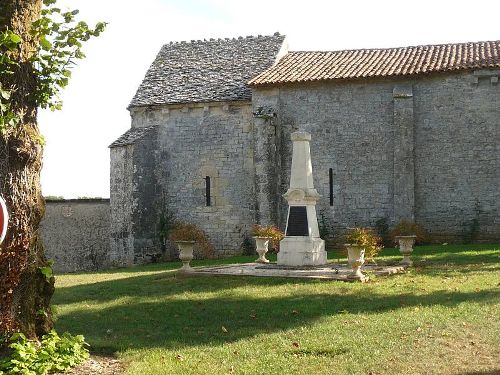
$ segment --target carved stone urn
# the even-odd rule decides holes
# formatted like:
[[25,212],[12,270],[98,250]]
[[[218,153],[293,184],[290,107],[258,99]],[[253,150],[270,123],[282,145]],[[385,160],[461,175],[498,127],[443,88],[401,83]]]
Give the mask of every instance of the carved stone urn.
[[413,252],[413,246],[417,237],[414,235],[408,235],[410,236],[396,236],[395,239],[398,242],[400,251],[403,256],[403,258],[400,262],[400,264],[408,266],[412,266],[413,262],[410,257],[412,252]]
[[183,265],[178,271],[178,272],[183,273],[194,271],[193,270],[190,265],[190,262],[193,258],[193,250],[195,242],[196,241],[175,241],[178,246],[180,253],[179,252],[179,257],[183,264]]
[[268,245],[270,241],[273,238],[269,237],[254,236],[253,238],[255,239],[256,245],[256,250],[259,256],[259,258],[254,262],[261,263],[269,263],[269,261],[265,256],[268,251]]
[[367,276],[361,272],[361,267],[364,263],[365,249],[361,246],[354,244],[346,244],[348,255],[348,262],[351,268],[352,268],[352,272],[347,276],[348,279],[364,281],[367,280]]

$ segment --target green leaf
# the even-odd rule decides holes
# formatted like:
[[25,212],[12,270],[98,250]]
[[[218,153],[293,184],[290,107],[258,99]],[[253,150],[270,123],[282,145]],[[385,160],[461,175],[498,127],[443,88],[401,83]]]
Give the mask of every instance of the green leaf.
[[40,270],[43,275],[44,275],[47,280],[49,280],[51,279],[53,275],[53,271],[51,267],[49,266],[45,267],[40,267]]
[[10,33],[10,41],[13,43],[17,44],[21,42],[22,40],[20,36],[14,33]]
[[45,37],[41,37],[40,40],[40,45],[41,45],[43,49],[47,51],[51,49],[52,45]]

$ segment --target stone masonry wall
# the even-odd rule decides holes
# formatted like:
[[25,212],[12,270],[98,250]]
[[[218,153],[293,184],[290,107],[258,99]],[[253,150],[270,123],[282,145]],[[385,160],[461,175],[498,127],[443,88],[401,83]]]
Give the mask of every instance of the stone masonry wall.
[[163,255],[163,251],[158,234],[158,226],[159,212],[157,205],[161,200],[161,192],[156,183],[157,129],[153,127],[129,144],[111,147],[111,216],[112,220],[111,229],[111,247],[110,260],[113,266],[125,266],[133,264],[149,263],[158,259]]
[[498,83],[499,70],[468,72],[467,73],[437,76],[415,82],[413,86],[415,115],[415,178],[416,220],[422,223],[439,239],[446,241],[451,238],[460,241],[463,235],[470,231],[473,219],[478,218],[478,240],[489,241],[500,240],[500,88]]
[[[278,90],[275,90],[260,101],[259,106],[254,106],[254,153],[256,208],[256,223],[263,225],[268,225],[277,224],[282,221],[281,216],[283,204],[287,204],[280,197],[282,177],[282,160],[279,150],[283,151],[279,124],[276,117],[275,108],[277,108],[279,99]],[[284,187],[285,191],[288,187]]]
[[54,260],[53,268],[57,272],[93,271],[103,269],[109,266],[109,248],[110,224],[109,199],[73,199],[71,200],[47,200],[45,214],[41,224],[41,231],[46,254],[48,258]]
[[133,199],[133,181],[134,170],[133,161],[134,145],[128,145],[121,147],[115,147],[110,149],[110,209],[111,222],[110,245],[110,263],[115,266],[129,266],[134,264],[134,251],[133,218],[135,203]]
[[[378,218],[392,215],[392,149],[393,145],[392,132],[388,124],[392,122],[392,105],[386,105],[392,101],[392,90],[387,84],[353,85],[323,84],[280,87],[279,93],[278,115],[279,131],[282,141],[280,152],[282,161],[280,194],[269,199],[284,199],[280,196],[288,189],[291,160],[291,147],[290,134],[299,128],[312,133],[311,150],[315,187],[322,196],[318,207],[335,228],[372,223]],[[277,95],[272,91],[258,89],[253,92],[254,108],[268,102],[267,95]],[[334,205],[329,207],[329,171],[331,167],[333,174]],[[284,228],[286,219],[285,204],[279,225]]]
[[[499,152],[500,126],[500,88],[492,77],[496,73],[489,71],[438,75],[413,79],[362,80],[345,82],[285,85],[272,89],[258,88],[253,91],[253,109],[274,103],[281,145],[278,149],[282,161],[279,194],[268,194],[267,200],[280,199],[288,186],[291,155],[290,133],[299,128],[312,133],[311,149],[315,186],[322,197],[317,207],[338,232],[353,225],[373,226],[378,218],[387,218],[391,224],[403,218],[414,219],[433,234],[435,240],[445,239],[459,241],[476,216],[479,221],[478,239],[493,240],[500,238],[499,208],[500,192],[497,185],[500,178]],[[329,205],[329,168],[333,172],[333,206]],[[280,226],[284,227],[286,205],[282,205]]]
[[[154,193],[157,198],[155,207],[157,215],[173,215],[175,219],[196,224],[205,230],[214,244],[218,257],[238,253],[244,238],[248,235],[255,220],[255,191],[252,108],[249,102],[232,102],[230,103],[210,103],[194,105],[173,105],[132,112],[134,127],[158,125],[156,164],[154,181],[157,181],[158,190]],[[145,190],[137,195],[137,202],[147,201],[154,192]],[[211,205],[206,204],[206,176],[210,177]],[[151,227],[151,223],[136,220],[134,225]],[[146,153],[142,153],[144,158],[150,158]],[[148,177],[147,181],[153,181]]]
[[161,204],[162,191],[157,184],[156,174],[157,174],[156,168],[161,166],[156,159],[158,154],[157,145],[157,139],[158,135],[157,131],[151,131],[146,136],[135,142],[134,147],[133,159],[132,196],[133,207],[131,228],[134,240],[134,264],[154,262],[161,257],[162,251],[158,231],[158,226],[159,214],[158,205]]
[[[486,70],[408,78],[380,79],[300,84],[254,89],[252,102],[209,103],[131,108],[133,129],[145,128],[144,135],[129,144],[111,149],[111,214],[112,218],[110,264],[123,265],[153,261],[161,254],[163,245],[159,241],[158,224],[163,217],[173,215],[176,219],[197,224],[209,234],[219,256],[235,254],[254,223],[277,224],[284,230],[287,206],[281,195],[288,189],[291,158],[290,133],[300,128],[312,134],[311,150],[315,187],[322,196],[317,209],[338,236],[349,226],[374,226],[377,219],[386,218],[391,225],[404,218],[414,219],[428,230],[436,241],[462,241],[465,234],[475,232],[476,240],[493,241],[500,239],[499,141],[500,137],[500,87],[497,83],[498,71]],[[206,205],[206,176],[211,183],[211,206]],[[333,205],[329,202],[331,172],[332,177]],[[167,258],[175,257],[175,253],[168,249]]]

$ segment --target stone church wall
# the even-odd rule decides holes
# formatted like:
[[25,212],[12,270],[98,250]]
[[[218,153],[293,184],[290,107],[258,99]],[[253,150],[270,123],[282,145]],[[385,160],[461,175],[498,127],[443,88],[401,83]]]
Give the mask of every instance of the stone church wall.
[[158,223],[158,204],[161,193],[156,182],[157,134],[157,129],[153,129],[131,144],[111,148],[111,174],[110,187],[111,209],[111,244],[110,261],[112,266],[126,266],[154,261],[162,255],[162,251],[157,229]]
[[[149,130],[129,144],[111,148],[111,264],[119,266],[151,262],[162,256],[168,259],[176,258],[175,248],[160,241],[160,222],[169,222],[173,219],[196,224],[206,231],[216,248],[216,256],[224,256],[238,253],[245,237],[249,235],[255,220],[255,187],[254,142],[252,107],[249,102],[229,102],[163,106],[131,110],[133,129],[153,127],[154,131]],[[210,177],[210,205],[207,205],[207,177]]]
[[439,75],[423,80],[416,81],[413,86],[415,115],[415,181],[416,219],[430,229],[437,238],[462,240],[463,236],[470,236],[474,219],[478,220],[477,240],[489,241],[500,240],[500,86],[497,82],[500,70],[494,71],[478,71],[467,74]]
[[[337,236],[350,226],[372,226],[383,217],[393,224],[404,218],[416,220],[432,234],[435,241],[463,241],[467,235],[477,240],[490,241],[500,240],[500,200],[499,177],[500,87],[497,83],[498,72],[492,70],[395,79],[378,79],[285,85],[272,88],[254,88],[252,102],[209,103],[131,108],[132,127],[141,133],[134,141],[111,149],[111,236],[110,265],[125,265],[149,262],[163,255],[171,259],[176,256],[174,249],[161,243],[159,223],[171,217],[198,225],[207,232],[220,256],[238,253],[244,238],[250,234],[252,223],[277,224],[284,230],[287,205],[281,195],[288,189],[291,158],[290,134],[299,128],[312,133],[311,150],[315,187],[322,196],[317,210],[333,228]],[[206,203],[207,177],[210,178],[210,206]]]
[[132,265],[134,262],[134,238],[132,230],[132,217],[135,205],[132,197],[134,168],[133,163],[134,145],[126,145],[128,146],[110,148],[110,164],[111,172],[110,176],[111,236],[110,260],[113,265],[120,266]]
[[[170,106],[163,124],[158,129],[158,152],[156,178],[162,191],[160,196],[162,200],[157,206],[167,208],[163,214],[172,215],[179,220],[197,224],[206,231],[217,249],[217,255],[222,256],[238,253],[244,238],[250,231],[255,219],[255,203],[254,142],[252,108],[249,102],[233,102],[224,104],[220,103],[184,106]],[[207,206],[206,191],[207,177],[210,177],[210,206]]]
[[[281,179],[280,190],[278,196],[268,196],[269,200],[280,199],[288,187],[291,158],[291,147],[290,134],[299,128],[312,133],[311,153],[315,186],[322,198],[318,204],[318,211],[322,211],[335,227],[343,228],[349,225],[364,225],[374,222],[377,218],[392,215],[392,133],[389,125],[392,121],[392,108],[385,103],[392,101],[392,89],[389,85],[382,83],[367,85],[322,84],[317,84],[286,86],[272,90],[256,89],[253,94],[254,107],[265,105],[273,106],[271,101],[276,95],[280,98],[276,103],[277,117],[275,121],[279,130],[276,136],[280,138]],[[329,206],[329,185],[330,167],[333,175],[333,206]],[[286,205],[282,205],[280,226],[284,227],[286,218]]]
[[[316,188],[323,197],[318,208],[338,231],[353,225],[373,226],[378,218],[387,218],[391,224],[403,218],[414,219],[436,235],[435,239],[459,241],[476,216],[479,222],[478,239],[491,240],[500,238],[499,207],[500,198],[498,149],[500,126],[500,89],[491,71],[486,73],[441,74],[412,80],[404,79],[365,80],[329,83],[283,85],[272,89],[258,88],[253,91],[253,110],[263,106],[275,107],[277,118],[270,120],[278,129],[274,140],[281,163],[278,191],[272,195],[272,188],[264,199],[270,202],[280,198],[288,186],[291,155],[290,133],[299,128],[312,133],[311,151]],[[333,206],[329,205],[330,187],[330,172],[333,178]],[[279,223],[284,226],[286,204],[282,205]]]

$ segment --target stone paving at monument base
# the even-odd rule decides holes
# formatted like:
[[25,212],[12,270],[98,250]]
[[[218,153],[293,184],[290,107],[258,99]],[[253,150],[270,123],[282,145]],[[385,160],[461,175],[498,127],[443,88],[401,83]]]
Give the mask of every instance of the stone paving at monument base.
[[407,266],[396,264],[367,264],[362,267],[362,272],[366,274],[365,279],[352,279],[348,277],[352,271],[351,266],[344,264],[330,263],[326,265],[316,266],[303,266],[299,267],[283,266],[272,263],[265,264],[257,263],[243,263],[230,265],[207,267],[200,267],[192,268],[192,271],[177,274],[182,277],[201,276],[248,276],[300,278],[336,280],[350,282],[364,282],[369,280],[370,275],[374,275],[378,277],[388,276],[405,272]]

